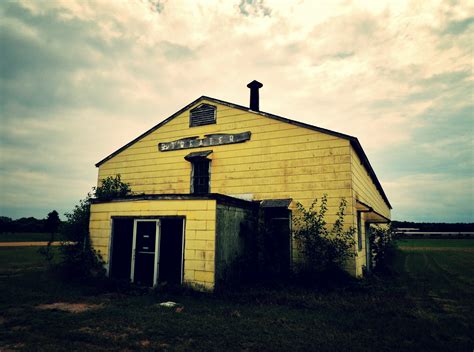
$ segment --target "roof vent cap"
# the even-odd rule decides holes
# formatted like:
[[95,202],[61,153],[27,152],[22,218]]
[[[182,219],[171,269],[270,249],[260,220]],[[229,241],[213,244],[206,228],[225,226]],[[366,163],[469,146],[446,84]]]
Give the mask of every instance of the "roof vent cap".
[[254,111],[259,111],[259,89],[263,87],[263,84],[255,80],[254,80],[248,84],[247,87],[250,88],[250,109]]

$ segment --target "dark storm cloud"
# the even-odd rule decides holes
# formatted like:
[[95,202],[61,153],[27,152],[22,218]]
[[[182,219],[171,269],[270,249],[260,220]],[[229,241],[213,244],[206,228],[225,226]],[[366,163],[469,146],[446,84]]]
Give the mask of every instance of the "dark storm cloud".
[[[122,79],[113,69],[136,66],[134,55],[147,51],[151,58],[160,52],[164,53],[164,58],[174,60],[193,56],[190,50],[185,47],[166,42],[155,48],[140,49],[133,35],[128,36],[125,27],[111,17],[104,18],[103,23],[76,18],[61,19],[65,14],[59,10],[53,10],[43,13],[35,13],[17,3],[8,3],[3,10],[3,17],[19,25],[9,26],[4,20],[0,33],[0,46],[5,49],[2,55],[0,76],[2,103],[6,113],[5,118],[22,118],[17,115],[18,111],[35,116],[44,116],[45,112],[65,108],[101,108],[107,111],[114,110],[118,113],[141,106],[132,107],[127,104]],[[105,24],[111,29],[125,34],[117,37],[104,36],[101,25]]]
[[53,110],[59,106],[67,106],[76,105],[85,102],[80,97],[80,89],[74,89],[75,84],[73,78],[77,71],[94,68],[93,52],[103,55],[102,47],[105,51],[105,45],[101,45],[100,40],[92,36],[96,25],[73,19],[67,22],[58,20],[59,11],[53,11],[49,13],[33,15],[31,11],[16,3],[8,3],[2,14],[7,18],[14,20],[22,24],[16,26],[8,27],[5,20],[0,33],[1,46],[6,49],[2,55],[1,64],[1,72],[2,98],[5,105],[7,115],[16,111],[17,106],[32,109],[29,111],[35,115],[44,113],[44,110]]

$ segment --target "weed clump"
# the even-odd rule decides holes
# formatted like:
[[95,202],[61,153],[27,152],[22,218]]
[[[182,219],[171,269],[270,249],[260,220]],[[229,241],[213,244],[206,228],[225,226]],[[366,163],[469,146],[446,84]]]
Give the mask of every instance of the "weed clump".
[[371,227],[369,240],[371,249],[373,254],[373,272],[379,274],[395,274],[394,265],[397,249],[395,242],[395,236],[391,227],[384,227],[377,225]]
[[293,235],[298,249],[301,254],[301,258],[296,262],[296,274],[299,278],[309,282],[316,281],[321,284],[326,284],[332,281],[344,281],[348,278],[343,269],[347,261],[356,255],[354,234],[356,229],[352,226],[348,227],[344,227],[344,217],[347,204],[346,199],[341,199],[336,219],[332,227],[329,226],[325,219],[328,208],[327,203],[327,197],[325,194],[321,199],[319,206],[316,198],[307,210],[301,203],[296,203],[297,210],[293,218]]

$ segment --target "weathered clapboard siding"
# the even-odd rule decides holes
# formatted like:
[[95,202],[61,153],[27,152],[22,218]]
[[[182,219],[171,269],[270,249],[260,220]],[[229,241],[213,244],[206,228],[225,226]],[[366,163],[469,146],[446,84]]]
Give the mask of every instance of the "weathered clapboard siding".
[[[327,222],[331,225],[335,220],[341,198],[347,199],[346,226],[356,225],[355,198],[371,206],[379,213],[389,218],[390,211],[352,146],[349,140],[288,123],[268,118],[248,111],[244,111],[204,99],[151,133],[143,137],[100,165],[98,182],[105,177],[121,174],[123,181],[130,184],[134,193],[157,194],[190,193],[191,164],[183,158],[189,153],[204,150],[213,150],[212,154],[208,157],[211,161],[211,192],[236,196],[240,194],[252,194],[254,199],[293,198],[292,208],[297,201],[308,207],[314,199],[327,194],[328,198]],[[251,140],[243,143],[160,152],[157,143],[174,141],[193,136],[203,139],[205,135],[220,133],[233,134],[251,131]],[[189,128],[189,110],[202,103],[208,103],[217,107],[217,124]],[[365,237],[364,247],[349,270],[360,275],[365,261]],[[188,273],[186,277],[190,278],[192,274]]]
[[[354,200],[357,199],[370,206],[377,212],[387,218],[390,218],[390,209],[382,197],[372,179],[365,168],[356,152],[351,147],[351,159],[352,181],[353,194]],[[356,275],[362,275],[362,266],[367,266],[366,249],[366,238],[364,222],[365,220],[363,212],[362,215],[362,250],[358,252],[356,259]],[[357,220],[355,215],[354,218],[354,226],[357,227]]]
[[134,201],[112,202],[91,205],[90,234],[93,247],[99,251],[106,263],[109,261],[109,246],[111,231],[111,217],[116,216],[160,216],[186,216],[185,226],[184,261],[184,282],[192,285],[196,284],[211,290],[214,286],[216,207],[216,200],[188,200],[184,201],[168,200],[153,201],[147,200]]
[[[286,170],[281,168],[275,168],[259,170],[258,169],[253,171],[254,178],[259,178],[266,179],[272,176],[287,176],[289,179],[300,176],[309,181],[328,181],[334,179],[344,180],[351,179],[351,175],[348,164],[342,164],[348,167],[338,169],[339,172],[333,171],[327,171],[321,167],[316,169],[321,172],[314,174],[307,175],[307,169],[303,168]],[[140,180],[145,184],[174,182],[177,177],[184,177],[189,179],[189,173],[182,169],[178,169],[176,170],[171,170],[169,175],[161,177],[153,177],[152,173],[141,172],[135,173],[131,176],[127,178],[129,181]],[[213,181],[225,179],[238,179],[245,178],[249,171],[245,171],[229,170],[225,172],[214,172],[212,175]]]
[[[220,167],[231,165],[246,165],[265,163],[280,161],[294,161],[289,164],[295,164],[299,166],[297,160],[312,159],[312,162],[321,165],[329,165],[343,163],[347,163],[350,161],[349,152],[349,148],[329,148],[322,151],[293,151],[276,154],[273,150],[269,150],[266,154],[248,155],[242,156],[248,151],[235,151],[233,155],[224,155],[221,159],[221,154],[220,150],[214,151],[214,155],[208,157],[218,163]],[[143,159],[137,160],[132,159],[108,165],[110,167],[104,169],[112,172],[118,168],[128,171],[133,171],[134,167],[143,167],[145,171],[146,168],[151,166],[151,169],[157,169],[157,165],[148,160]],[[160,159],[160,166],[166,165],[172,167],[182,164],[176,162],[176,158],[183,158],[191,152],[183,153],[178,153],[178,151],[172,151],[175,153],[174,158],[166,158]],[[207,147],[207,149],[223,148],[224,146]],[[149,154],[153,157],[153,152]],[[288,168],[288,164],[283,166]]]
[[[271,170],[283,170],[285,175],[304,174],[317,174],[342,172],[350,170],[350,163],[343,163],[324,165],[318,164],[319,159],[314,158],[300,159],[294,160],[259,163],[246,164],[245,171],[238,160],[234,164],[228,165],[220,165],[217,170],[213,170],[215,174],[223,173],[225,174],[239,172],[246,172],[250,170],[254,172],[260,170],[271,172]],[[160,173],[167,176],[189,174],[187,169],[180,163],[164,164],[156,164],[156,162],[151,165],[147,165],[135,168],[131,167],[121,167],[122,175],[129,174],[128,179],[138,178],[145,178],[149,175],[155,175]],[[113,176],[117,168],[113,168],[108,172],[101,172],[102,178],[109,176]]]
[[[297,144],[284,144],[283,139],[280,138],[282,145],[276,146],[266,146],[261,143],[255,143],[245,147],[240,149],[236,148],[232,150],[221,150],[219,154],[219,159],[224,160],[242,156],[243,154],[247,157],[268,157],[270,152],[270,161],[279,160],[293,160],[294,153],[299,152],[295,159],[305,159],[309,158],[348,155],[348,148],[347,143],[343,143],[339,141],[327,141],[327,143],[317,142],[300,142]],[[156,148],[151,152],[127,155],[118,157],[107,165],[103,170],[111,169],[122,166],[126,167],[126,163],[134,161],[141,162],[141,165],[153,165],[148,156],[156,152]],[[185,155],[189,153],[188,149],[184,150],[179,150],[165,152],[167,155],[162,158],[162,164],[170,164],[174,163],[176,157],[174,153],[180,152]],[[200,149],[213,148],[217,146],[211,146],[207,147],[203,147]],[[248,162],[243,160],[241,163]],[[220,149],[224,146],[218,146]]]
[[351,198],[350,151],[350,143],[346,140],[261,116],[204,100],[199,103],[208,103],[217,106],[217,124],[189,128],[189,109],[152,133],[146,136],[101,165],[99,169],[99,179],[120,173],[124,182],[130,183],[134,192],[142,193],[189,193],[191,165],[183,157],[190,153],[190,149],[164,152],[158,152],[158,142],[166,142],[193,136],[201,138],[206,134],[219,133],[238,133],[248,131],[252,133],[251,140],[244,143],[198,148],[193,148],[192,151],[213,149],[211,156],[211,192],[227,194],[253,194],[254,199],[290,197],[308,206],[315,197],[319,198],[324,194],[328,194],[330,210],[336,209],[341,197]]
[[353,179],[353,185],[354,197],[374,208],[374,210],[386,217],[390,219],[390,209],[382,197],[376,186],[372,180],[364,166],[362,164],[359,157],[355,151],[351,148],[351,163]]

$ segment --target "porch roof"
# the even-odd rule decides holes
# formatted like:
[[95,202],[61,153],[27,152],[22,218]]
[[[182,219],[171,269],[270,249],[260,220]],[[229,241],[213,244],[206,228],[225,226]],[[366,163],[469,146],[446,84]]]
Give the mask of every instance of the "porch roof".
[[356,200],[356,210],[362,212],[366,213],[365,216],[366,222],[373,223],[389,223],[392,221],[376,211],[370,206],[358,200]]
[[91,199],[91,204],[97,204],[113,202],[126,202],[130,201],[151,200],[215,200],[219,203],[227,204],[244,207],[258,207],[259,202],[255,201],[249,201],[241,199],[218,193],[211,193],[207,194],[145,194],[131,195],[119,198],[108,200],[100,200],[96,198]]

